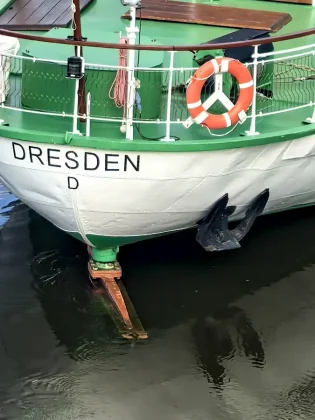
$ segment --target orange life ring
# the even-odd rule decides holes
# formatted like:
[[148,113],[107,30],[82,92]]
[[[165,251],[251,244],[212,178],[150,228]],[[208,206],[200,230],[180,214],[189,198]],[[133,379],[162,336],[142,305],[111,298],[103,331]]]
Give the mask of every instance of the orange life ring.
[[[253,100],[254,88],[253,80],[249,71],[241,62],[233,59],[222,57],[207,62],[198,69],[192,77],[186,91],[186,100],[189,112],[193,120],[197,123],[212,129],[222,129],[234,125],[239,121],[243,121],[246,117],[246,112],[249,108]],[[239,85],[240,91],[239,97],[235,105],[226,113],[219,115],[211,114],[206,110],[201,102],[201,91],[207,79],[212,75],[219,73],[228,73],[235,77]]]

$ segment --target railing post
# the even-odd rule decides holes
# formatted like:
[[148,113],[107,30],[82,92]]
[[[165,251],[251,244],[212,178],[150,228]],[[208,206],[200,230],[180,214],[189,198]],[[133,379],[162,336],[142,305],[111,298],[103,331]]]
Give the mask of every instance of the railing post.
[[[131,49],[128,52],[128,81],[127,94],[126,131],[126,138],[129,140],[133,140],[133,117],[135,98],[136,89],[135,76],[135,50]],[[132,6],[130,8],[130,15],[131,19],[130,26],[126,28],[128,41],[129,45],[135,45],[136,41],[136,35],[139,30],[136,25],[136,7]]]
[[174,139],[170,137],[171,125],[171,115],[172,95],[173,81],[174,65],[174,61],[175,51],[170,51],[170,55],[169,76],[168,90],[167,103],[166,124],[166,134],[162,141],[174,141]]
[[90,115],[91,103],[91,94],[89,91],[86,98],[86,137],[89,137],[90,135],[91,129],[90,131],[91,121]]
[[78,105],[79,83],[80,83],[79,79],[76,79],[75,82],[75,87],[74,102],[73,121],[73,131],[72,129],[73,134],[80,134],[80,132],[78,129]]
[[303,122],[307,124],[314,124],[315,122],[315,107],[314,109],[311,117],[306,118],[305,122],[304,120]]
[[259,135],[260,133],[256,131],[257,101],[256,99],[257,89],[258,60],[259,55],[258,50],[259,46],[255,44],[254,49],[254,54],[252,55],[253,59],[253,84],[254,82],[253,89],[254,91],[252,105],[252,115],[250,127],[249,131],[245,132],[247,136],[250,136]]

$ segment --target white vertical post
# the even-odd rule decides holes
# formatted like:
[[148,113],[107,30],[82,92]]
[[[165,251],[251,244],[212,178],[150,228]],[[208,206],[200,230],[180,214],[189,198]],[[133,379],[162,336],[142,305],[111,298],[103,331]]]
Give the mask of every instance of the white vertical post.
[[254,82],[253,88],[254,94],[253,92],[252,111],[252,115],[250,127],[249,131],[246,131],[246,135],[251,136],[255,135],[259,135],[260,133],[256,131],[256,127],[257,105],[256,97],[257,89],[257,78],[258,70],[257,72],[258,66],[258,56],[259,58],[258,50],[259,46],[255,44],[254,49],[254,54],[252,55],[253,59],[253,84]]
[[[132,50],[128,50],[128,83],[127,94],[126,131],[126,138],[129,140],[133,140],[133,115],[135,99],[136,90],[135,77],[135,50],[130,49]],[[136,35],[139,30],[136,25],[136,7],[131,5],[130,10],[130,18],[131,16],[130,26],[126,28],[128,41],[128,45],[135,45],[136,41]]]
[[91,121],[90,117],[91,99],[91,94],[92,93],[88,92],[86,100],[86,136],[89,137],[90,135],[91,130],[90,129]]
[[311,117],[306,118],[306,120],[302,122],[309,124],[314,124],[315,122],[315,107],[314,109]]
[[78,134],[79,133],[78,126],[78,102],[79,84],[79,79],[76,79],[75,84],[74,104],[73,119],[73,132],[74,134]]
[[164,141],[173,141],[175,140],[170,137],[171,125],[171,115],[172,95],[173,83],[174,63],[174,59],[175,51],[170,51],[170,56],[169,77],[168,89],[167,104],[166,125],[166,134],[163,140]]

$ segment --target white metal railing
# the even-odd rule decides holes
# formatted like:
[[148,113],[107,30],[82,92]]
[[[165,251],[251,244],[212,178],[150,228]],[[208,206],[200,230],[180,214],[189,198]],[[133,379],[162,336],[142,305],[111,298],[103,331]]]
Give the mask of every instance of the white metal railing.
[[175,53],[173,50],[170,54],[169,81],[168,86],[167,105],[166,126],[166,134],[164,140],[167,141],[172,141],[171,136],[171,116],[172,96],[173,83],[174,65],[174,57]]
[[[160,141],[173,141],[172,130],[173,125],[183,125],[187,122],[188,114],[185,98],[185,92],[174,94],[174,83],[179,80],[185,85],[189,81],[189,77],[196,71],[196,67],[180,67],[175,65],[175,58],[181,53],[170,50],[167,67],[153,68],[135,66],[135,60],[130,59],[127,67],[90,63],[85,64],[86,73],[94,69],[116,71],[120,69],[126,70],[128,75],[128,87],[127,114],[126,119],[113,117],[109,115],[94,115],[91,111],[94,97],[89,91],[86,100],[87,106],[85,115],[79,115],[78,108],[78,83],[74,82],[73,87],[73,97],[74,107],[73,112],[52,112],[45,110],[31,109],[21,106],[14,106],[6,101],[1,104],[1,108],[13,111],[55,117],[71,118],[73,122],[73,134],[80,134],[78,128],[78,121],[83,118],[86,122],[85,136],[93,135],[93,122],[114,123],[127,124],[126,138],[130,140],[134,138],[134,124],[145,125],[152,124],[165,126],[165,135],[161,137]],[[310,114],[309,122],[315,122],[315,94],[310,98],[315,89],[315,67],[315,43],[307,46],[265,53],[259,53],[259,47],[255,45],[251,63],[245,64],[251,71],[254,83],[254,92],[250,115],[246,115],[250,123],[246,134],[252,136],[260,134],[257,127],[258,119],[286,112],[290,112],[308,107],[313,108]],[[289,69],[281,71],[286,76],[304,84],[308,81],[307,77],[296,78],[296,71],[314,72],[309,80],[310,93],[306,94],[302,84],[301,93],[291,85],[283,92],[288,95],[287,106],[273,109],[269,104],[280,104],[285,101],[281,98],[264,99],[266,104],[265,108],[259,108],[260,97],[257,93],[259,86],[259,66],[263,67],[270,64]],[[152,119],[145,119],[134,116],[134,107],[136,90],[135,77],[136,72],[149,74],[159,73],[166,75],[165,92],[162,96],[164,107],[164,117]],[[30,61],[34,63],[45,63],[54,64],[66,68],[67,61],[48,59],[41,59],[19,55],[3,54],[2,56],[17,62]],[[271,84],[277,85],[277,73],[273,70]],[[308,59],[311,64],[305,65],[301,60]],[[175,114],[178,107],[181,111],[179,117]],[[177,103],[179,97],[182,104]],[[294,97],[294,91],[296,95],[297,101]],[[23,72],[22,68],[18,71]]]
[[250,136],[253,135],[257,135],[261,134],[256,130],[256,124],[257,108],[256,110],[257,104],[257,100],[256,102],[257,96],[256,97],[257,87],[257,79],[258,59],[259,57],[258,48],[257,44],[254,48],[254,53],[252,57],[253,59],[253,75],[254,89],[254,93],[252,103],[252,114],[251,112],[252,117],[250,127],[246,134]]

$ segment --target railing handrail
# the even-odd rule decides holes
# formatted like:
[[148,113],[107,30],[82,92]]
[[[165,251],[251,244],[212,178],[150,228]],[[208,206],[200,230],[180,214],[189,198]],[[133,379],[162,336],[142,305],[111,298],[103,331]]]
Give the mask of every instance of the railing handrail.
[[158,45],[133,45],[113,43],[107,43],[91,41],[78,41],[66,39],[62,39],[25,34],[3,29],[0,29],[0,35],[3,35],[19,39],[49,43],[68,45],[74,46],[89,47],[109,49],[145,50],[154,51],[195,51],[210,50],[242,47],[267,44],[279,42],[287,40],[301,38],[315,34],[315,28],[305,30],[274,37],[261,38],[245,41],[240,41],[229,43],[221,43],[189,45],[182,46],[178,45]]

